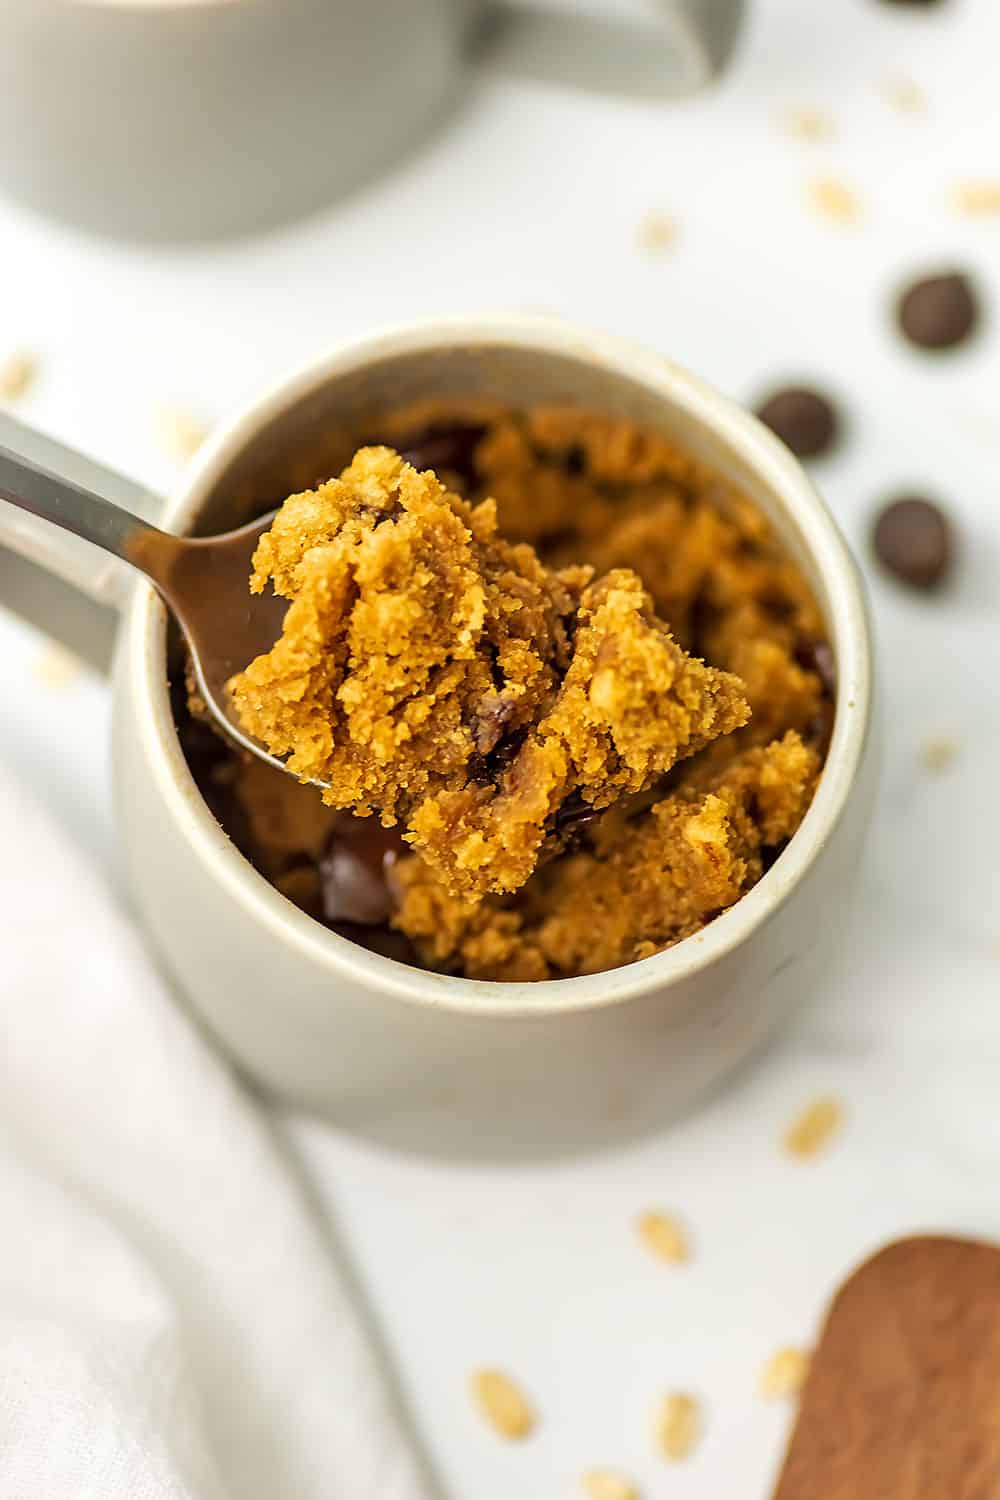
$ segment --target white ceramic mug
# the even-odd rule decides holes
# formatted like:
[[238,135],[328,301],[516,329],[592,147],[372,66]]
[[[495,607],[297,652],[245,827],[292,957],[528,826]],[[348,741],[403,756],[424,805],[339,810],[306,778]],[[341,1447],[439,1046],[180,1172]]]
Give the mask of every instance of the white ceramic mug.
[[[338,1120],[415,1146],[511,1151],[578,1145],[675,1113],[748,1056],[816,985],[837,954],[873,796],[871,643],[866,608],[856,567],[826,508],[790,453],[754,418],[659,356],[543,318],[433,322],[394,330],[343,347],[283,384],[209,441],[162,517],[168,530],[223,530],[235,496],[266,509],[278,499],[268,475],[315,433],[423,397],[485,396],[516,405],[567,400],[662,431],[733,480],[762,508],[815,587],[837,658],[839,700],[826,769],[807,817],[779,860],[750,892],[698,934],[651,958],[605,973],[536,984],[475,982],[417,970],[364,950],[316,923],[270,886],[233,847],[203,802],[181,753],[167,696],[165,608],[149,585],[129,577],[115,673],[114,738],[118,808],[136,905],[167,966],[209,1031],[252,1079],[284,1099],[331,1113]],[[104,600],[119,597],[124,569],[83,543],[1,507],[0,540],[32,554]],[[36,438],[32,456],[64,469],[76,461]],[[26,449],[26,433],[8,421],[0,441]],[[75,476],[100,485],[102,475],[90,465]],[[136,505],[119,478],[113,498]]]
[[744,0],[655,0],[649,25],[625,25],[610,7],[606,19],[490,0],[2,0],[0,7],[0,182],[14,196],[35,208],[96,230],[131,236],[174,238],[202,237],[258,228],[330,202],[412,148],[460,98],[469,59],[526,75],[648,97],[662,97],[696,88],[722,67],[734,44]]

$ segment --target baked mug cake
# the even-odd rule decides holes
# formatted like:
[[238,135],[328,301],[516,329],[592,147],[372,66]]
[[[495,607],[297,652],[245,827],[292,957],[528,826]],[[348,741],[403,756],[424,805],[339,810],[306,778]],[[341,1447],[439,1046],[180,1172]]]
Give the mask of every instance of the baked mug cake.
[[[98,603],[120,607],[112,708],[116,802],[130,898],[179,994],[236,1067],[267,1093],[409,1149],[515,1156],[576,1150],[665,1121],[746,1059],[836,967],[876,790],[877,764],[869,623],[858,571],[828,511],[791,453],[757,420],[660,355],[547,318],[505,315],[424,321],[333,346],[316,363],[280,382],[208,440],[158,512],[163,530],[205,538],[274,512],[291,495],[315,495],[334,555],[351,510],[368,572],[348,568],[347,610],[323,620],[321,639],[391,644],[378,623],[390,592],[408,617],[405,672],[418,718],[439,676],[453,683],[450,760],[419,751],[428,779],[387,807],[409,707],[357,653],[334,665],[313,729],[346,752],[333,801],[371,789],[369,815],[329,803],[280,769],[243,761],[190,711],[179,634],[152,586],[95,565],[85,543],[52,526],[10,543]],[[151,507],[144,489],[0,414],[8,448],[140,515]],[[460,584],[449,622],[418,587],[416,569]],[[402,518],[433,512],[454,534],[440,558]],[[352,460],[375,447],[375,502],[362,517]],[[425,819],[427,801],[447,820],[460,809],[455,849]],[[289,527],[289,594],[308,559]],[[526,812],[509,850],[493,811]],[[405,544],[388,591],[386,525]],[[256,569],[285,586],[277,550]]]
[[[660,355],[547,318],[507,315],[425,321],[334,345],[316,363],[279,383],[208,441],[162,510],[165,529],[206,537],[275,511],[286,499],[338,480],[361,447],[386,446],[469,504],[495,499],[498,538],[534,547],[541,567],[634,571],[679,650],[742,681],[751,720],[675,765],[659,784],[600,809],[563,799],[559,852],[546,843],[526,884],[469,905],[425,878],[422,858],[402,836],[409,827],[334,809],[282,771],[243,763],[187,710],[183,658],[161,601],[142,583],[130,592],[118,642],[114,710],[117,803],[133,903],[192,1013],[258,1088],[407,1149],[511,1156],[581,1149],[671,1118],[744,1060],[836,969],[877,783],[869,626],[858,571],[828,511],[793,456],[754,418]],[[798,811],[771,801],[784,777],[757,763],[790,735],[787,747],[819,770],[801,823],[785,843]],[[705,879],[699,888],[660,836],[691,808],[693,841],[669,843]],[[419,903],[446,916],[428,936]],[[404,931],[400,891],[411,901]]]
[[713,468],[655,431],[575,405],[455,401],[412,404],[332,440],[302,462],[302,489],[283,504],[257,550],[251,587],[289,599],[281,638],[230,685],[245,728],[313,785],[301,784],[221,740],[200,717],[197,695],[174,694],[181,742],[204,797],[238,848],[273,885],[306,913],[358,944],[410,964],[471,979],[533,981],[580,976],[642,960],[699,932],[758,883],[798,829],[818,786],[834,720],[834,656],[809,582],[748,496]]

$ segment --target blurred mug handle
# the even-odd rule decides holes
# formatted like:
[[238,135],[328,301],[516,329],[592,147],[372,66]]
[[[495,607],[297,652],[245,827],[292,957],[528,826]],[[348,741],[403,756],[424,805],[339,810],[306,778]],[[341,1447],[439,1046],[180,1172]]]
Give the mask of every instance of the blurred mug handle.
[[747,0],[655,0],[655,12],[648,21],[549,9],[542,5],[511,4],[504,0],[490,0],[473,30],[472,45],[474,60],[490,69],[595,92],[657,101],[691,92],[705,85],[724,68],[734,51]]

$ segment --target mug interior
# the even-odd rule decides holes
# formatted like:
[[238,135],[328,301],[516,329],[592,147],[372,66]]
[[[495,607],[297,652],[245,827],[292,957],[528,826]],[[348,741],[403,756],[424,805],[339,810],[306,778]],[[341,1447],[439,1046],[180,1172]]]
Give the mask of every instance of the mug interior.
[[[837,698],[834,728],[821,781],[806,817],[774,866],[752,889],[699,933],[649,958],[596,974],[526,983],[473,980],[429,972],[374,953],[329,930],[291,904],[231,845],[221,852],[217,837],[202,852],[225,863],[224,874],[242,900],[249,900],[331,967],[416,1002],[499,1014],[600,1006],[690,975],[747,938],[807,872],[840,817],[863,751],[869,716],[870,670],[867,614],[856,569],[831,518],[795,460],[756,420],[668,362],[604,339],[589,340],[545,319],[411,328],[340,352],[321,366],[290,381],[205,447],[185,491],[169,509],[167,528],[204,536],[241,524],[341,468],[387,412],[418,402],[487,400],[515,407],[561,403],[628,420],[671,439],[744,492],[758,506],[813,588],[837,662]],[[194,788],[169,712],[166,613],[150,590],[145,602],[150,689],[179,809],[197,842],[218,829],[213,816]]]

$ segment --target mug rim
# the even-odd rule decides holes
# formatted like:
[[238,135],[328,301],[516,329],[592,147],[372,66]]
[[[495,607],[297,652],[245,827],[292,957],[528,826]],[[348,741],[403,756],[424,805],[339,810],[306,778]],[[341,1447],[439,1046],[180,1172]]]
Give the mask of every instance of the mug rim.
[[654,990],[673,988],[733,951],[766,924],[815,864],[843,814],[861,763],[871,724],[872,648],[869,612],[858,568],[829,510],[795,458],[759,420],[669,359],[611,335],[583,331],[560,319],[534,315],[430,318],[391,326],[343,343],[277,382],[207,439],[168,504],[161,522],[167,530],[184,529],[215,482],[262,427],[305,400],[332,379],[377,360],[471,345],[521,348],[607,366],[685,413],[743,459],[793,518],[821,584],[839,671],[834,729],[820,781],[806,816],[780,857],[751,890],[699,932],[650,957],[593,974],[538,981],[492,981],[438,974],[379,955],[324,927],[282,896],[233,844],[204,801],[183,755],[170,709],[164,661],[167,612],[152,586],[139,579],[128,610],[122,654],[137,684],[138,728],[150,774],[197,856],[255,921],[330,973],[331,981],[350,980],[412,1005],[484,1018],[544,1016],[609,1007]]

